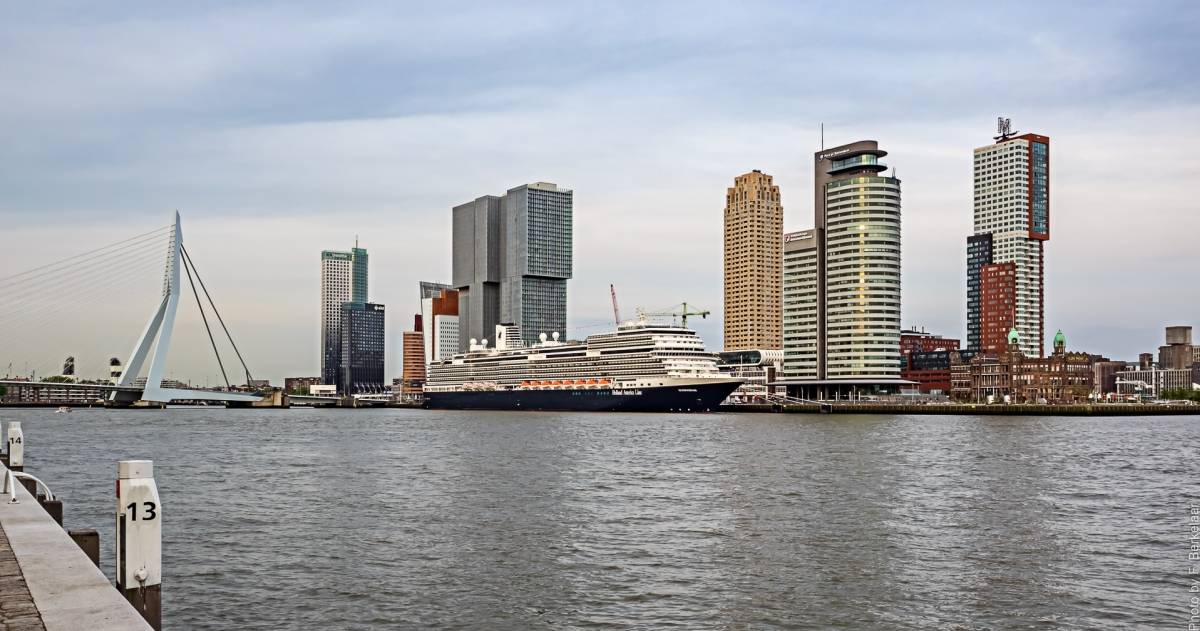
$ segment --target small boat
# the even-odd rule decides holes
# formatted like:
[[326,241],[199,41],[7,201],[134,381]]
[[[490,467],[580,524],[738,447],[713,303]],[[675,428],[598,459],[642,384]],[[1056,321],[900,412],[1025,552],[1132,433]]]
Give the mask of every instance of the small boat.
[[65,406],[61,406],[56,409],[55,413],[58,414],[64,413],[68,413],[72,410],[69,407]]

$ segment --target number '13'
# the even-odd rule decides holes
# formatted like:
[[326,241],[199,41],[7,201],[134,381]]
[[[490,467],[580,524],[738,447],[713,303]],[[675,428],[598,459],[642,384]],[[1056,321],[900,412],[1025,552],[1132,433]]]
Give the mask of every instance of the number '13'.
[[[156,519],[156,504],[153,502],[143,502],[143,513],[142,520],[147,521]],[[135,502],[127,505],[126,508],[130,515],[131,521],[138,521],[138,504]]]

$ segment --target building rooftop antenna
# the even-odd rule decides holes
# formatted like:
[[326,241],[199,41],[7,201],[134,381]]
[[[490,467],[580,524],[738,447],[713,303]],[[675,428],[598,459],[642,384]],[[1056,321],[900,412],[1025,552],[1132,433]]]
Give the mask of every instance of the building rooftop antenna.
[[824,133],[824,124],[823,121],[820,125],[820,149],[823,151],[825,148]]

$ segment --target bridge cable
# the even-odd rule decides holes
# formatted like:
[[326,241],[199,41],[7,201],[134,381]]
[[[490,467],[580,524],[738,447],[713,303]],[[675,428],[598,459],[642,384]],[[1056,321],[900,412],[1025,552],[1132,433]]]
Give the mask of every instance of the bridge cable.
[[[68,279],[53,284],[47,283],[38,288],[39,292],[35,293],[31,289],[24,297],[4,302],[5,311],[0,312],[0,323],[28,314],[33,311],[39,311],[39,316],[45,316],[43,310],[58,296],[67,296],[71,298],[70,302],[63,302],[63,306],[79,306],[81,297],[95,295],[96,290],[115,283],[124,282],[131,271],[142,271],[133,267],[137,265],[161,261],[162,254],[155,251],[134,254],[122,260],[121,275],[114,274],[110,268],[101,266],[93,267]],[[51,298],[46,298],[45,294],[51,294]]]
[[[81,259],[68,266],[42,270],[36,272],[32,270],[1,280],[0,287],[7,293],[24,293],[31,291],[28,286],[33,285],[40,288],[54,282],[63,282],[75,277],[81,270],[88,270],[96,268],[104,268],[110,274],[113,268],[123,268],[125,262],[129,257],[138,255],[151,251],[159,256],[163,256],[165,251],[141,249],[138,243],[131,243],[101,253],[92,255],[85,259]],[[149,245],[156,246],[163,239],[160,235],[157,239],[149,240]]]
[[160,233],[170,227],[165,226],[155,230],[132,237],[95,249],[57,261],[4,277],[0,277],[0,282],[5,282],[32,274],[39,271],[48,270],[97,253],[104,253],[99,256],[107,256],[115,252],[104,252],[114,248],[118,250],[138,245],[137,241],[145,241],[163,237]]
[[213,350],[228,390],[231,389],[228,378],[218,351],[206,317],[204,308],[197,291],[190,267],[189,261],[185,257],[184,261],[184,269],[187,274],[188,279],[199,309],[207,333]]
[[247,384],[248,388],[252,379],[251,374],[239,350],[221,316],[198,271],[195,267],[185,247],[181,246],[181,250],[186,261],[196,273],[196,277],[211,306],[246,374]]

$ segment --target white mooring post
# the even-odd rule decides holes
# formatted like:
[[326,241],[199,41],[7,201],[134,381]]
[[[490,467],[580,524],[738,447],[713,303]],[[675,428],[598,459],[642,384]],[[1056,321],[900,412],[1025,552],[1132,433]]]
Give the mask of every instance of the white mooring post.
[[116,519],[116,572],[117,588],[154,629],[161,630],[161,506],[153,474],[153,462],[148,460],[122,460],[118,464]]
[[19,421],[11,421],[8,425],[8,467],[14,471],[23,471],[24,438],[22,429]]

